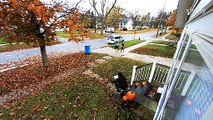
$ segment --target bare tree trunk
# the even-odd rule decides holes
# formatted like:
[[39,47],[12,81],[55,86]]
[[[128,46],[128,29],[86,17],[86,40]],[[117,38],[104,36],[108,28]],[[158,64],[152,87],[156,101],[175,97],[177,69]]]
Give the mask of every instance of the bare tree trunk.
[[104,28],[103,19],[101,21],[101,35],[103,35]]
[[95,17],[94,26],[95,34],[97,32],[96,23],[96,15]]
[[43,66],[46,67],[50,66],[49,65],[49,63],[47,54],[46,49],[46,45],[45,44],[41,44],[40,47],[41,54]]
[[164,34],[166,34],[168,25],[165,25]]
[[97,32],[96,23],[94,27],[95,33]]

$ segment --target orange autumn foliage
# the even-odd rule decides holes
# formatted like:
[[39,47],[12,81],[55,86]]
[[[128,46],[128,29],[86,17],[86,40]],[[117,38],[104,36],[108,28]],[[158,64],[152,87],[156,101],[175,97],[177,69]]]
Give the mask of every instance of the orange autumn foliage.
[[177,14],[177,10],[174,10],[170,17],[169,17],[167,21],[167,25],[174,26],[175,28],[175,23]]
[[[1,7],[0,15],[0,30],[1,32],[0,37],[5,37],[5,41],[11,43],[15,42],[34,43],[38,43],[41,49],[45,49],[46,44],[51,41],[55,41],[56,29],[65,29],[70,35],[70,40],[78,42],[82,40],[89,35],[89,31],[85,28],[86,24],[86,20],[83,20],[81,14],[77,8],[70,8],[64,7],[66,3],[60,2],[56,0],[52,0],[51,3],[46,3],[39,0],[9,0],[5,1],[0,1],[0,9]],[[47,57],[42,54],[42,58],[46,59],[47,63]],[[75,34],[77,30],[78,34]],[[47,50],[42,50],[45,51]]]

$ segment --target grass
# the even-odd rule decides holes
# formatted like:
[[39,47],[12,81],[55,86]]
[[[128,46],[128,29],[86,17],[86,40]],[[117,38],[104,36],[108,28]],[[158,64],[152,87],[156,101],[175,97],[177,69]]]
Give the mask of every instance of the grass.
[[198,48],[194,45],[196,44],[191,44],[190,48],[192,49],[196,49]]
[[178,42],[174,41],[169,40],[171,41],[158,40],[156,41],[151,42],[151,43],[158,44],[162,44],[175,47],[177,43]]
[[150,43],[159,44],[163,44],[168,45],[170,43],[168,41],[159,40],[155,41],[154,41]]
[[181,33],[171,33],[170,35],[166,36],[166,39],[173,40],[174,40],[178,41],[180,38]]
[[[90,38],[93,39],[105,38],[108,36],[106,34],[100,35],[102,34],[98,33],[91,32]],[[56,32],[56,35],[62,37],[66,38],[71,36],[70,35],[69,33],[66,33],[62,31],[63,32]],[[77,35],[77,32],[76,33]]]
[[56,35],[62,37],[66,37],[64,38],[69,37],[70,37],[70,34],[68,33],[66,33],[62,31],[58,31],[57,33],[56,31]]
[[0,44],[6,44],[6,42],[5,42],[3,37],[0,37]]
[[8,45],[0,46],[0,52],[7,52],[17,50],[26,49],[33,48],[26,44],[6,44]]
[[202,66],[203,63],[205,63],[203,59],[202,58],[202,57],[198,51],[190,50],[187,57],[186,58],[186,62],[189,63],[200,66]]
[[109,35],[105,34],[101,35],[100,33],[96,33],[92,32],[90,38],[93,39],[105,38]]
[[149,55],[154,56],[158,56],[163,57],[172,58],[175,52],[176,48],[169,46],[163,46],[157,45],[150,44],[146,45],[142,47],[138,48],[132,51],[135,53]]
[[[0,46],[0,52],[8,52],[16,50],[28,49],[36,47],[38,47],[38,44],[31,43],[27,44],[23,43],[20,43],[16,44],[7,44],[3,46]],[[53,40],[55,41],[51,41],[46,44],[48,46],[57,45],[55,44],[60,44],[61,42],[57,40]]]
[[[135,34],[135,30],[130,30],[126,31],[120,30],[116,30],[116,33],[125,34]],[[136,34],[143,33],[151,31],[156,31],[156,29],[144,29],[142,30],[136,30]]]
[[118,116],[122,119],[126,119],[128,113],[123,113],[117,116],[118,112],[110,101],[109,98],[110,93],[106,88],[99,84],[93,79],[78,74],[78,75],[73,76],[66,80],[62,82],[56,83],[48,87],[42,92],[26,98],[11,105],[0,109],[0,119],[4,120],[11,119],[99,119],[117,119]]
[[[145,42],[145,40],[132,40],[130,41],[125,41],[124,44],[125,48],[127,48],[133,46],[142,42]],[[114,45],[110,45],[110,47],[114,48]],[[119,43],[119,45],[120,47],[122,43]]]
[[122,58],[116,57],[109,61],[99,65],[93,68],[92,69],[93,72],[101,76],[102,77],[104,77],[112,79],[113,77],[114,76],[118,74],[118,72],[124,73],[122,74],[128,79],[126,80],[130,80],[131,79],[132,71],[132,66],[134,65],[141,66],[145,64],[145,63],[131,59],[126,58]]
[[[60,80],[60,82],[54,82],[50,85],[46,86],[42,91],[35,93],[30,96],[25,96],[22,100],[14,101],[10,104],[4,106],[0,106],[0,120],[17,119],[78,119],[82,120],[87,119],[95,119],[99,120],[104,119],[104,120],[119,119],[123,120],[130,119],[135,119],[139,116],[137,116],[126,109],[124,109],[124,112],[121,112],[116,109],[110,99],[111,92],[106,87],[99,83],[93,78],[88,78],[90,77],[84,76],[81,72],[74,75],[72,75],[65,79]],[[105,56],[104,54],[91,54],[88,59],[96,59]],[[140,62],[133,61],[128,59],[121,60],[121,57],[118,62],[124,62],[131,61],[132,64],[136,63],[143,64]],[[79,57],[75,59],[81,59],[81,63],[86,63],[85,60],[87,60]],[[57,71],[58,70],[65,71],[60,69],[53,69]],[[79,61],[80,60],[75,60],[78,64]],[[64,61],[63,57],[58,59],[63,59],[63,63]],[[71,62],[72,64],[76,64],[75,62]],[[67,62],[64,63],[66,67]],[[84,66],[82,65],[75,65],[78,66]],[[124,70],[127,67],[123,67]],[[31,73],[32,71],[27,70]],[[68,60],[73,60],[69,58]],[[34,68],[30,70],[35,70]]]
[[89,55],[85,55],[84,53],[74,53],[76,54],[59,55],[59,57],[52,57],[51,55],[47,56],[49,57],[50,66],[47,69],[43,67],[40,59],[27,60],[25,64],[29,64],[29,65],[22,67],[18,67],[15,69],[5,71],[0,73],[0,76],[4,76],[5,77],[0,77],[1,84],[0,85],[0,95],[2,95],[15,90],[18,89],[23,89],[24,87],[28,87],[35,84],[39,84],[43,81],[50,81],[55,79],[52,79],[56,76],[61,78],[65,76],[59,76],[62,74],[67,71],[74,69],[80,69],[85,66],[87,67],[89,62],[90,63],[97,59],[101,58],[106,55],[105,54],[101,54],[93,53]]

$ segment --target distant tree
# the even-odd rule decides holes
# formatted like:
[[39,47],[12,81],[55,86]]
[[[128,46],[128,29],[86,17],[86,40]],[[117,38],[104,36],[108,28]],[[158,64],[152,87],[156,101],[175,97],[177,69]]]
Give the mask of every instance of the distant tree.
[[113,0],[113,1],[110,7],[106,5],[110,4],[109,3],[109,1],[107,0],[100,0],[100,4],[101,8],[99,13],[99,10],[97,8],[97,0],[89,0],[90,5],[92,6],[94,10],[97,14],[100,20],[101,24],[101,34],[103,34],[104,27],[105,25],[105,21],[109,14],[115,6],[117,2],[117,0]]
[[170,16],[167,20],[166,23],[167,25],[175,27],[175,23],[177,14],[177,10],[174,10]]
[[[55,40],[55,32],[56,28],[62,28],[66,30],[71,35],[69,40],[82,41],[80,40],[84,40],[78,36],[84,36],[88,34],[88,32],[85,28],[84,23],[81,19],[81,15],[78,11],[77,7],[81,0],[77,3],[75,7],[69,8],[66,2],[61,1],[59,2],[52,0],[52,3],[45,3],[38,0],[0,0],[0,28],[4,29],[4,33],[0,35],[5,37],[6,41],[19,42],[23,42],[27,43],[31,42],[38,43],[40,48],[42,58],[43,66],[48,68],[49,63],[47,54],[46,50],[46,46],[47,42]],[[82,31],[78,33],[80,34],[75,34],[75,30]]]
[[158,24],[158,29],[157,34],[158,36],[159,30],[165,29],[164,30],[164,32],[166,32],[166,28],[167,26],[166,22],[169,17],[171,14],[171,12],[166,12],[162,10],[160,10],[158,15],[156,19]]
[[105,22],[107,26],[110,26],[115,28],[115,31],[119,26],[119,24],[121,21],[125,16],[123,13],[124,9],[118,6],[117,6],[113,8],[106,19]]

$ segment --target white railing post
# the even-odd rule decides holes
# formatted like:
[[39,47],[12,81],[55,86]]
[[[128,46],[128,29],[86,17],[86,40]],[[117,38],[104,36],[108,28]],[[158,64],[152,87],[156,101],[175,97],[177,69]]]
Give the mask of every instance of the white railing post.
[[156,67],[156,62],[154,62],[152,66],[151,72],[149,78],[148,82],[151,83],[152,79],[153,78]]
[[182,96],[186,96],[185,95],[189,88],[196,74],[194,71],[192,71],[186,82],[184,87],[181,93]]
[[131,85],[132,87],[133,83],[134,79],[135,79],[135,75],[137,66],[133,66],[133,70],[131,80],[130,86]]

